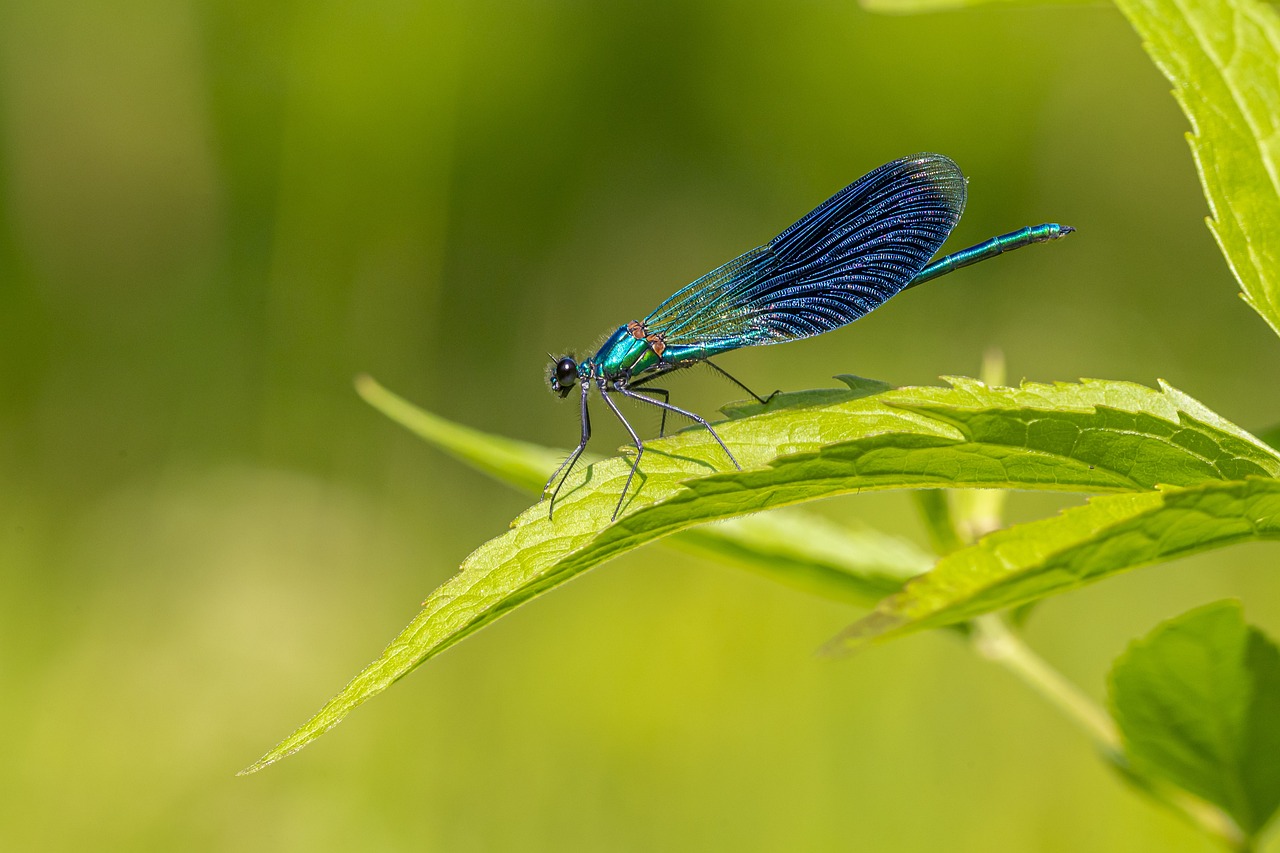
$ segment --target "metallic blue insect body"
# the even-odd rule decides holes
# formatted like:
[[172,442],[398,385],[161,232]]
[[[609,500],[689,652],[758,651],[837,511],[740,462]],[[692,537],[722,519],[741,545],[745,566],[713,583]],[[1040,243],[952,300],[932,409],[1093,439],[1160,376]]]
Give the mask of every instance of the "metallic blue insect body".
[[845,325],[869,313],[897,293],[960,268],[1030,244],[1059,239],[1075,229],[1055,224],[1036,225],[1002,235],[929,263],[960,218],[966,199],[966,181],[955,162],[938,154],[921,154],[887,163],[845,188],[765,245],[749,251],[682,288],[641,321],[634,320],[616,330],[592,356],[579,362],[569,355],[553,360],[549,379],[552,390],[564,398],[576,387],[581,389],[581,441],[550,479],[543,492],[552,491],[549,514],[553,512],[555,497],[588,443],[591,432],[587,399],[592,385],[626,428],[637,451],[613,517],[620,511],[645,447],[612,398],[616,394],[663,409],[663,432],[667,411],[679,414],[706,428],[736,467],[741,467],[707,420],[670,404],[668,391],[647,384],[673,371],[703,363],[730,379],[764,404],[773,397],[761,398],[708,359],[741,347],[779,343],[810,337]]

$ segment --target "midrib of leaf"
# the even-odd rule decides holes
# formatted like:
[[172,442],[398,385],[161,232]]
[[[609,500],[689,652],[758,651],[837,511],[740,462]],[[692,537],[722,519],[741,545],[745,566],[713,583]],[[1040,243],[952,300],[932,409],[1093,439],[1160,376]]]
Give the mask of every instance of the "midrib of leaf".
[[[606,459],[582,471],[567,485],[553,522],[542,503],[521,514],[509,532],[480,547],[464,562],[461,571],[428,597],[420,614],[381,655],[308,722],[245,772],[257,770],[300,748],[339,722],[349,711],[436,654],[531,598],[621,553],[696,524],[806,500],[869,489],[1013,487],[1070,491],[1124,491],[1151,488],[1166,477],[1182,485],[1252,473],[1275,477],[1280,463],[1274,452],[1231,425],[1219,429],[1183,415],[1171,395],[1127,383],[1092,382],[1004,389],[956,378],[951,389],[907,389],[867,395],[864,384],[851,381],[851,391],[785,395],[780,408],[716,425],[747,470],[705,475],[723,464],[720,448],[701,429],[653,442],[645,458],[645,480],[616,524],[607,522],[631,464],[627,458]],[[1117,427],[1140,440],[1121,458],[1104,441],[1079,441]],[[947,408],[948,422],[936,417]],[[1049,428],[1057,417],[1063,428]]]
[[1188,138],[1211,213],[1209,225],[1250,306],[1280,335],[1280,208],[1280,19],[1275,10],[1255,0],[1117,0],[1117,4],[1142,38],[1148,54],[1173,85],[1175,98],[1193,127]]

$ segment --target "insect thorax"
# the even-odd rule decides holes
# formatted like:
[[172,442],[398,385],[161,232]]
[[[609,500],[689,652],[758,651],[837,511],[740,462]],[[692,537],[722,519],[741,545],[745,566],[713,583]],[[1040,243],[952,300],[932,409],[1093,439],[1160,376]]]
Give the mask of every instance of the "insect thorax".
[[637,323],[620,327],[606,340],[592,359],[605,377],[614,378],[626,374],[634,376],[651,369],[660,361],[651,342],[644,337],[638,337],[631,329],[644,329]]

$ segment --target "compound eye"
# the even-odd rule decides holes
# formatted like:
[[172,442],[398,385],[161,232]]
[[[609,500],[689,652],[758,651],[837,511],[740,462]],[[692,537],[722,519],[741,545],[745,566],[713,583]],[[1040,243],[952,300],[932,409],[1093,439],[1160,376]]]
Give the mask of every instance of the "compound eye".
[[570,386],[577,380],[578,376],[577,365],[573,358],[568,357],[564,357],[557,362],[555,372],[557,383],[562,386]]

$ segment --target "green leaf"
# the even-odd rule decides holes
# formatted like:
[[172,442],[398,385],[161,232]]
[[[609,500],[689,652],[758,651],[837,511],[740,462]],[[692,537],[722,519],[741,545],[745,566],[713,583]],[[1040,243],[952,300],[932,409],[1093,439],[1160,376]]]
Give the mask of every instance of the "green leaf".
[[1256,836],[1280,805],[1280,651],[1263,633],[1245,623],[1239,602],[1223,601],[1199,608],[1160,625],[1147,636],[1134,642],[1114,665],[1109,678],[1110,703],[1133,773],[1164,779],[1224,809],[1248,836]]
[[835,654],[874,640],[882,640],[924,629],[944,626],[1044,598],[1138,567],[1240,542],[1280,539],[1280,480],[1253,478],[1245,481],[1208,483],[1190,488],[1095,498],[1085,506],[1070,509],[1057,516],[1008,528],[989,535],[976,544],[941,559],[933,571],[907,584],[903,591],[883,601],[873,613],[853,624],[828,644],[826,650]]
[[535,494],[540,493],[548,476],[566,456],[564,451],[486,433],[455,423],[417,407],[386,389],[370,376],[362,375],[355,379],[356,392],[371,405],[395,422],[454,457],[502,482]]
[[543,502],[520,515],[510,531],[473,551],[457,574],[429,596],[421,612],[390,646],[312,719],[250,768],[255,771],[304,746],[341,720],[351,710],[430,658],[525,602],[595,566],[646,543],[702,523],[817,498],[871,489],[904,488],[1029,488],[1068,491],[1127,491],[1153,488],[1158,482],[1189,483],[1280,471],[1280,460],[1272,450],[1171,388],[1158,391],[1127,383],[1091,381],[1076,385],[1027,385],[1019,389],[989,388],[973,380],[953,379],[951,388],[908,388],[878,392],[864,381],[850,381],[850,390],[791,393],[756,413],[716,425],[745,468],[727,471],[722,449],[700,428],[648,443],[637,485],[616,524],[608,522],[631,465],[629,458],[606,459],[575,473],[563,490],[553,522]]
[[1117,0],[1117,4],[1143,40],[1145,50],[1172,84],[1174,96],[1193,127],[1188,139],[1210,209],[1209,225],[1249,305],[1280,335],[1280,206],[1280,74],[1280,18],[1275,9],[1255,0],[1199,0],[1190,3],[1171,0]]
[[[886,595],[899,590],[908,578],[930,569],[934,558],[904,539],[864,528],[852,529],[797,510],[743,518],[680,533],[665,541],[678,550],[716,558],[755,572],[791,588],[869,608]],[[566,456],[565,452],[478,431],[449,421],[417,407],[384,388],[367,375],[356,380],[357,392],[371,405],[424,440],[469,465],[523,491],[539,495],[547,477]],[[588,464],[598,459],[585,454],[583,462]]]

